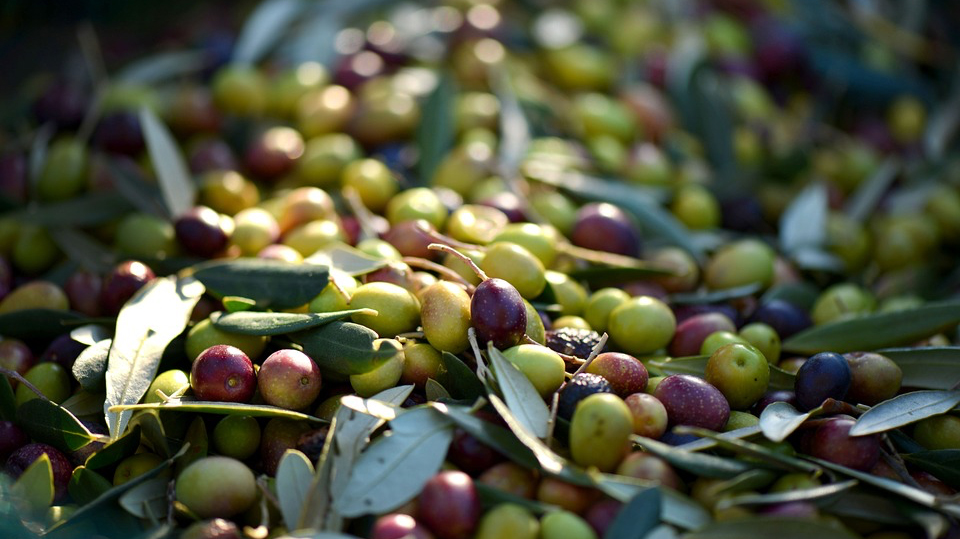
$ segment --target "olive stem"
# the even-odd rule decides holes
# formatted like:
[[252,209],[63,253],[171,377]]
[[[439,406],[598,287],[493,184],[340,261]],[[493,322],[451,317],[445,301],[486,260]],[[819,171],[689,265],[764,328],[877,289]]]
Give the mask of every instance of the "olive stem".
[[915,479],[907,472],[906,464],[901,457],[888,436],[885,433],[882,437],[886,450],[882,450],[882,455],[887,464],[891,466],[900,478],[904,482],[913,487],[922,490],[924,490]]
[[39,397],[49,402],[53,402],[41,392],[38,388],[24,378],[20,373],[10,369],[0,367],[0,373],[19,382],[33,392]]
[[473,351],[476,357],[477,367],[477,375],[482,380],[487,380],[489,370],[484,361],[476,337],[475,328],[471,327],[468,330],[468,340]]
[[452,247],[465,250],[486,251],[486,247],[481,245],[462,242],[432,229],[425,232],[426,235],[437,243],[443,244]]
[[472,271],[483,281],[485,281],[489,278],[482,269],[479,268],[473,260],[456,249],[447,245],[440,243],[432,243],[428,245],[428,249],[444,252],[460,258],[463,262],[469,266]]
[[369,209],[365,206],[356,189],[351,186],[345,186],[341,191],[347,203],[357,220],[361,230],[362,239],[376,238],[378,235],[372,221],[372,214]]
[[467,289],[468,294],[472,295],[473,291],[475,290],[475,286],[469,282],[453,270],[447,267],[425,259],[417,257],[403,257],[402,261],[410,266],[435,272],[441,275],[447,280],[455,282],[464,285]]
[[596,357],[600,354],[600,352],[604,347],[608,339],[608,335],[605,331],[600,339],[592,349],[590,354],[580,367],[575,372],[573,376],[575,376],[585,371]]
[[567,383],[565,381],[558,390],[558,391],[554,392],[551,399],[550,414],[547,427],[547,432],[545,442],[548,448],[552,449],[553,432],[555,428],[558,411],[559,395],[559,390]]
[[327,282],[338,292],[345,298],[348,306],[353,296],[346,290],[337,282],[336,278],[332,278]]
[[395,335],[398,340],[408,340],[423,339],[425,336],[424,332],[420,331],[414,331],[410,332],[403,333]]

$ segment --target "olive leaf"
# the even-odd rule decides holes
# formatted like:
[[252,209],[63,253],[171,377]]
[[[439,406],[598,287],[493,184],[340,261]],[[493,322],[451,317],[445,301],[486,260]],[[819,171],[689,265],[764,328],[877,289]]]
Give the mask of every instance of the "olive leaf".
[[718,503],[717,508],[728,508],[738,506],[760,506],[804,501],[816,503],[821,506],[828,505],[852,488],[859,484],[855,479],[808,488],[763,494],[743,494],[730,497],[722,497]]
[[61,406],[45,399],[35,398],[22,403],[17,409],[17,416],[19,425],[33,440],[51,445],[62,451],[68,452],[76,450],[88,444],[96,438],[75,416]]
[[504,503],[509,503],[521,506],[536,515],[543,515],[560,509],[558,506],[530,499],[516,495],[496,487],[477,481],[474,484],[482,505],[484,509],[492,508]]
[[903,426],[929,417],[946,413],[960,404],[960,390],[945,391],[937,390],[926,390],[902,394],[874,406],[859,417],[850,431],[850,436],[861,436],[882,432]]
[[706,429],[684,426],[677,426],[674,431],[680,434],[689,434],[712,439],[723,449],[749,458],[762,464],[766,467],[775,468],[796,472],[817,473],[819,469],[805,461],[777,452],[764,446],[740,439],[725,437]]
[[594,482],[594,486],[608,496],[624,503],[628,503],[639,494],[655,486],[660,491],[661,505],[660,517],[662,521],[685,529],[697,529],[711,521],[710,513],[699,503],[673,489],[660,486],[653,482],[641,480],[621,475],[611,474],[592,473],[591,478]]
[[508,73],[504,70],[493,70],[489,73],[493,79],[492,84],[499,102],[501,112],[499,122],[501,141],[498,148],[499,175],[510,183],[516,178],[522,159],[526,155],[531,139],[530,125],[518,100]]
[[318,313],[304,313],[266,312],[244,311],[228,313],[217,312],[212,314],[210,318],[214,326],[226,332],[247,335],[272,336],[303,331],[335,321],[348,318],[354,314],[364,314],[376,316],[378,312],[372,309],[353,309],[341,311]]
[[166,81],[173,78],[191,74],[201,70],[209,65],[210,61],[208,55],[203,51],[174,51],[160,53],[137,60],[128,65],[113,76],[113,80],[128,84],[149,85]]
[[160,420],[159,413],[155,410],[145,410],[134,415],[130,423],[132,427],[140,426],[142,433],[142,440],[145,445],[153,450],[153,452],[164,458],[169,458],[172,453],[170,445],[171,440],[167,437],[164,423]]
[[766,407],[761,414],[759,424],[761,430],[766,438],[774,442],[781,442],[788,437],[808,419],[812,416],[813,410],[806,412],[800,412],[792,405],[786,402],[774,402]]
[[659,524],[661,516],[661,496],[659,488],[650,488],[640,492],[619,510],[604,535],[605,538],[630,539],[644,539],[649,532]]
[[94,392],[103,391],[105,387],[109,353],[114,340],[107,338],[87,347],[76,359],[71,369],[74,377],[84,390]]
[[460,358],[448,352],[444,351],[442,355],[442,360],[445,372],[441,374],[440,381],[447,390],[451,392],[451,395],[457,398],[472,401],[483,395],[484,395],[484,386],[474,371],[467,366]]
[[131,405],[140,401],[156,375],[163,352],[167,345],[184,330],[195,306],[204,291],[204,286],[192,277],[179,278],[172,276],[154,279],[138,291],[122,308],[118,317],[115,335],[110,349],[106,377],[107,398],[103,405],[111,437],[116,438],[122,434],[132,414],[130,410],[110,411],[113,406]]
[[141,428],[138,424],[128,430],[124,435],[117,439],[112,441],[88,457],[85,463],[85,467],[90,470],[98,470],[113,465],[134,454],[140,445],[141,441]]
[[416,130],[415,138],[419,155],[417,170],[418,185],[428,185],[432,182],[436,169],[453,145],[455,137],[455,126],[454,103],[457,90],[453,77],[449,71],[443,71],[440,76],[435,88],[426,99],[423,108],[423,116]]
[[98,420],[98,416],[102,416],[102,405],[105,399],[104,392],[91,392],[81,389],[62,403],[61,406],[78,418],[89,418],[92,420]]
[[78,504],[83,505],[92,501],[114,486],[112,483],[102,475],[84,466],[80,466],[73,470],[70,480],[68,484],[68,491],[70,495]]
[[633,435],[630,440],[642,447],[647,451],[663,459],[675,467],[702,476],[723,479],[728,479],[753,468],[751,464],[741,461],[700,453],[682,450],[650,438]]
[[281,458],[276,474],[276,488],[283,520],[288,529],[296,529],[304,504],[308,495],[314,473],[314,467],[303,453],[294,449],[288,449]]
[[516,418],[524,427],[528,431],[538,438],[545,438],[547,435],[550,412],[539,393],[527,377],[516,367],[491,343],[488,347],[488,355],[499,386],[507,405]]
[[129,205],[144,213],[163,219],[167,219],[171,216],[163,201],[163,196],[159,188],[144,177],[144,173],[131,163],[125,161],[107,160],[107,167],[112,174],[113,186],[116,191],[123,196]]
[[237,296],[225,296],[221,301],[227,313],[248,311],[256,307],[256,301],[251,299]]
[[8,338],[15,338],[25,340],[51,340],[65,332],[69,324],[85,319],[81,314],[70,311],[51,309],[26,309],[0,314],[0,328],[3,328],[3,335]]
[[[741,439],[756,435],[761,432],[759,425],[751,425],[753,426],[744,427],[730,431],[723,432],[716,435],[717,439]],[[720,443],[712,438],[705,437],[677,446],[679,449],[687,451],[700,451],[708,449],[712,449],[718,446]]]
[[122,494],[118,500],[119,505],[130,514],[138,518],[156,520],[166,516],[168,505],[168,490],[169,480],[161,477],[157,477],[136,486]]
[[948,346],[946,347],[894,348],[877,350],[882,354],[894,361],[902,369],[902,387],[909,387],[946,390],[951,389],[960,378],[960,346]]
[[826,224],[828,205],[826,185],[821,182],[812,182],[805,189],[795,196],[781,216],[779,226],[779,243],[782,250],[789,255],[804,249],[812,248],[816,249],[822,247],[826,239]]
[[340,496],[334,499],[334,507],[339,513],[348,518],[368,514],[382,514],[398,507],[415,497],[430,478],[440,469],[453,436],[452,422],[432,408],[417,408],[399,416],[390,423],[390,434],[379,438],[362,453],[353,467],[348,484]]
[[189,450],[178,460],[173,475],[178,476],[189,465],[207,456],[209,450],[210,444],[207,433],[206,424],[202,416],[195,416],[189,426],[184,437],[184,442],[189,444]]
[[46,454],[42,454],[34,462],[29,465],[11,487],[10,494],[12,498],[20,502],[23,511],[34,514],[39,514],[45,511],[53,502],[55,493],[53,471],[50,457]]
[[379,337],[374,331],[362,325],[351,322],[335,321],[306,331],[291,334],[291,339],[302,346],[304,352],[316,361],[321,369],[346,375],[361,374],[371,371],[396,354],[396,350],[389,346],[382,346],[374,342]]
[[860,183],[855,191],[847,200],[844,207],[844,213],[850,218],[859,222],[864,222],[872,213],[897,176],[902,166],[898,158],[890,156],[883,163],[871,176]]
[[471,414],[467,407],[432,402],[431,406],[451,419],[457,426],[516,463],[528,469],[534,469],[538,467],[538,461],[529,448],[519,441],[515,435],[509,430]]
[[304,263],[326,266],[332,270],[337,270],[354,277],[364,275],[383,267],[387,264],[388,260],[373,257],[356,248],[341,242],[335,242],[326,246],[307,258]]
[[123,196],[115,192],[92,192],[58,202],[47,202],[37,205],[31,205],[26,208],[12,212],[8,215],[12,220],[49,227],[83,227],[99,225],[108,222],[129,212],[132,206]]
[[205,285],[209,292],[219,297],[236,296],[253,299],[262,307],[281,309],[298,307],[307,303],[319,294],[328,283],[328,269],[324,266],[308,264],[296,264],[282,261],[256,258],[243,258],[232,260],[216,260],[202,263],[193,267],[193,276]]
[[669,298],[670,304],[685,305],[683,304],[698,305],[724,302],[752,295],[759,291],[762,287],[761,283],[755,282],[746,285],[730,288],[712,291],[701,291],[685,293],[679,293],[671,294]]
[[657,276],[663,275],[665,271],[653,266],[639,265],[637,266],[591,266],[571,271],[568,275],[574,280],[583,282],[595,289],[607,286],[614,286],[620,284],[642,280]]
[[960,301],[950,300],[929,303],[913,309],[866,315],[861,317],[814,326],[790,337],[783,342],[783,350],[791,352],[809,354],[825,351],[832,351],[840,353],[855,351],[866,351],[909,344],[937,333],[955,325],[960,321]]
[[64,254],[71,260],[85,269],[98,274],[107,274],[116,263],[116,255],[104,245],[87,234],[74,228],[56,227],[48,230],[50,236]]
[[249,17],[241,30],[233,51],[232,62],[239,64],[255,64],[274,47],[290,25],[303,13],[306,3],[300,0],[270,0],[260,3]]
[[779,539],[807,539],[814,537],[821,539],[855,539],[859,536],[851,532],[844,527],[808,518],[768,517],[758,516],[726,521],[716,521],[700,529],[685,535],[685,539],[727,539],[737,537],[775,537]]
[[445,400],[451,399],[450,393],[438,382],[432,378],[428,378],[425,385],[425,393],[428,401],[437,401],[442,399]]
[[88,346],[91,346],[102,340],[110,338],[113,332],[104,326],[99,324],[87,324],[70,330],[70,338],[75,341]]
[[954,489],[960,488],[960,449],[945,449],[941,450],[920,451],[903,455],[904,460],[916,467],[933,475]]
[[120,413],[129,411],[148,410],[205,413],[223,415],[244,415],[254,417],[274,417],[317,422],[323,422],[323,420],[303,413],[267,405],[212,401],[197,401],[186,398],[172,399],[162,402],[112,406],[108,409],[113,413]]
[[175,139],[165,125],[149,107],[143,106],[138,113],[145,143],[160,186],[162,196],[170,216],[176,219],[194,206],[196,198],[196,186],[192,180],[189,171]]

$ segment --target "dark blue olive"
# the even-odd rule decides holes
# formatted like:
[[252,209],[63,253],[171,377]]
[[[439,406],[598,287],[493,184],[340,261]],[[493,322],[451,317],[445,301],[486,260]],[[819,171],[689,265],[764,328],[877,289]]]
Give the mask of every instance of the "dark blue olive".
[[575,408],[578,403],[588,396],[597,393],[614,393],[610,384],[604,377],[599,375],[590,373],[580,373],[571,379],[559,392],[558,405],[558,416],[568,420],[572,419]]
[[850,367],[845,359],[839,354],[831,352],[822,352],[811,357],[803,363],[797,373],[795,381],[796,404],[800,410],[807,411],[821,405],[825,399],[830,398],[841,400],[845,397],[850,387],[852,378]]
[[782,339],[786,339],[795,334],[811,326],[812,322],[808,313],[803,309],[784,300],[774,299],[759,306],[750,318],[749,322],[762,322],[772,327]]

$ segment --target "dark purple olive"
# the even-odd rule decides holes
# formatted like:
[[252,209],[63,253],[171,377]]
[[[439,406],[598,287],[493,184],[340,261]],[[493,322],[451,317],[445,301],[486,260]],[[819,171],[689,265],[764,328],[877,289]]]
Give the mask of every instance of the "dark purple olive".
[[632,219],[620,208],[608,203],[591,203],[582,207],[578,212],[571,236],[571,242],[580,247],[630,256],[636,256],[640,250],[640,234]]
[[782,340],[786,339],[812,325],[812,321],[808,313],[803,309],[784,300],[775,299],[759,305],[750,318],[749,322],[761,322],[773,327]]
[[221,215],[211,208],[204,206],[197,206],[192,208],[179,217],[174,224],[177,241],[190,253],[203,257],[211,257],[225,248],[229,239],[224,227]]
[[140,154],[145,148],[139,117],[137,113],[130,111],[118,111],[105,116],[101,119],[94,134],[93,143],[105,152],[133,156]]
[[62,366],[65,370],[70,371],[76,359],[88,346],[72,339],[69,333],[65,333],[54,339],[47,347],[41,355],[39,359],[40,362],[48,361],[57,363]]
[[797,407],[801,410],[806,411],[820,406],[825,399],[832,398],[838,400],[844,399],[851,385],[852,379],[851,369],[845,358],[837,353],[829,352],[823,352],[812,356],[802,364],[797,372],[795,380],[795,388]]
[[472,324],[476,332],[479,343],[484,347],[489,341],[500,350],[516,345],[525,333],[526,325],[526,309],[521,296],[515,287],[506,281],[498,278],[489,278],[478,285],[471,300],[471,312]]

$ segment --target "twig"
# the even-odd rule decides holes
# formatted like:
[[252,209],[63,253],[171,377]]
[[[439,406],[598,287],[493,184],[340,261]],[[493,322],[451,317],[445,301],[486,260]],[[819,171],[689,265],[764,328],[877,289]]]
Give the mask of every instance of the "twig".
[[464,285],[467,289],[468,294],[472,295],[476,287],[455,271],[447,267],[429,260],[417,257],[403,257],[402,261],[410,266],[435,272],[441,275],[447,280],[455,282]]
[[477,375],[482,380],[486,380],[488,376],[489,370],[485,364],[476,337],[475,328],[471,327],[468,330],[468,340],[475,355],[477,366]]
[[40,398],[49,402],[53,402],[46,396],[38,388],[28,381],[19,373],[13,370],[1,367],[0,368],[0,374],[5,375],[13,379],[22,384],[37,395]]
[[447,253],[457,257],[462,261],[483,281],[489,279],[485,272],[481,269],[470,258],[454,248],[442,243],[431,243],[428,247],[428,249]]

